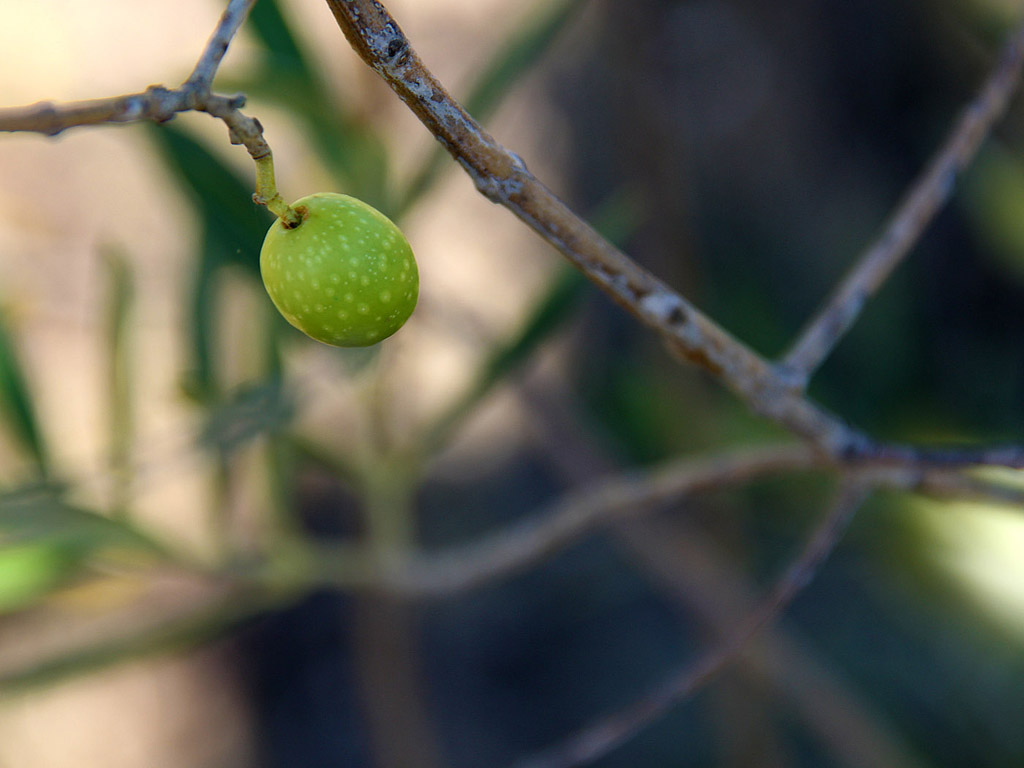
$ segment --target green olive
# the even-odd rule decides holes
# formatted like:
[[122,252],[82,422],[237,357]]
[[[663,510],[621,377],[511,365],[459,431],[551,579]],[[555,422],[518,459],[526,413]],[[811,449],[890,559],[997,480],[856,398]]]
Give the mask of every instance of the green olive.
[[409,243],[396,225],[376,209],[353,197],[335,193],[315,193],[291,204],[302,218],[298,226],[289,230],[279,218],[270,228],[262,245],[260,265],[264,285],[274,304],[289,323],[316,340],[335,346],[356,347],[373,345],[394,334],[407,320],[417,304],[419,280],[417,266]]

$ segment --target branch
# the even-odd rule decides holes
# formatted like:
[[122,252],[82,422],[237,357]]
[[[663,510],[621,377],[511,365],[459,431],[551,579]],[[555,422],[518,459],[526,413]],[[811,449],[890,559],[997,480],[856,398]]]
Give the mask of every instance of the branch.
[[228,125],[231,143],[244,145],[257,165],[257,184],[254,202],[264,205],[285,221],[286,226],[296,226],[300,218],[279,195],[274,178],[271,149],[263,137],[263,128],[259,121],[240,112],[246,101],[244,94],[226,96],[210,93],[211,83],[232,39],[256,0],[230,0],[200,58],[188,79],[175,90],[156,84],[142,92],[121,96],[60,104],[42,102],[32,106],[0,109],[0,132],[35,132],[55,137],[68,128],[113,123],[131,123],[143,121],[167,122],[180,112],[203,111]]
[[[1018,467],[1024,463],[1024,447],[982,451],[948,452],[880,445],[803,396],[807,373],[801,373],[803,353],[777,367],[737,340],[671,288],[612,245],[546,188],[514,153],[502,146],[467,113],[424,65],[393,18],[378,0],[325,0],[352,47],[389,85],[472,178],[479,191],[491,201],[503,205],[550,243],[617,303],[661,336],[672,353],[705,369],[730,389],[756,413],[779,424],[841,462],[892,460],[902,463],[914,456],[924,463],[950,466],[982,463]],[[1017,80],[1024,52],[1024,27],[1013,37],[1002,62],[979,98],[968,110],[949,145],[895,219],[863,268],[864,276],[853,280],[850,323],[864,302],[863,288],[879,284],[948,194],[954,174],[968,162],[988,129],[1003,109]],[[832,319],[819,321],[824,337]]]
[[518,156],[501,145],[477,123],[426,68],[389,12],[377,0],[326,0],[351,46],[392,88],[471,177],[479,191],[491,201],[503,205],[543,237],[616,302],[661,336],[677,354],[711,372],[754,410],[834,455],[857,449],[864,438],[817,405],[799,396],[774,366],[725,331],[667,285],[616,248],[564,204],[533,175]]
[[763,629],[777,619],[799,593],[813,578],[818,568],[834,549],[855,513],[868,494],[866,489],[855,483],[841,488],[829,511],[812,533],[798,556],[747,618],[724,642],[672,676],[658,687],[626,708],[602,719],[578,732],[563,743],[533,758],[517,763],[518,768],[570,768],[589,764],[612,751],[662,715],[671,707],[690,697],[739,656]]
[[[571,491],[545,509],[467,543],[455,544],[438,551],[413,553],[383,562],[365,547],[358,545],[330,546],[310,552],[311,570],[301,577],[311,586],[330,586],[355,592],[371,590],[414,600],[436,600],[452,598],[524,570],[548,558],[594,531],[650,512],[700,492],[737,486],[777,473],[828,470],[847,476],[855,474],[865,487],[921,493],[942,499],[964,498],[1017,507],[1024,506],[1024,491],[997,481],[965,475],[956,468],[924,467],[913,461],[863,461],[835,462],[803,445],[778,445],[755,449],[742,449],[711,456],[681,459],[651,472],[620,474],[589,483],[580,490]],[[245,584],[265,578],[265,573],[248,571],[230,575]]]
[[67,128],[108,123],[129,123],[143,121],[165,122],[173,118],[177,113],[194,109],[196,105],[188,103],[192,95],[183,89],[171,90],[161,86],[150,86],[146,91],[116,97],[64,103],[42,102],[31,106],[0,109],[0,132],[35,132],[50,136],[57,136]]
[[823,465],[821,457],[804,446],[778,446],[765,449],[740,451],[698,459],[685,459],[651,474],[633,474],[589,485],[579,492],[569,494],[546,511],[468,544],[457,545],[437,553],[416,556],[388,579],[390,588],[412,598],[448,597],[479,587],[496,579],[525,569],[562,549],[597,528],[641,514],[694,493],[727,486],[736,486],[776,472],[812,469]]
[[[834,764],[855,768],[870,766],[892,768],[926,768],[913,749],[893,728],[887,717],[858,693],[856,685],[847,679],[794,630],[776,626],[765,630],[756,643],[736,659],[745,677],[758,692],[763,681],[772,687],[764,706],[772,709],[783,700],[794,709],[834,757]],[[616,540],[620,541],[649,580],[677,605],[710,629],[717,641],[725,640],[757,605],[748,580],[732,557],[695,527],[678,518],[662,518],[616,528]]]
[[944,143],[921,175],[911,186],[877,239],[863,255],[803,331],[784,359],[784,367],[801,389],[857,319],[869,298],[876,292],[917,242],[924,230],[951,196],[957,176],[972,161],[993,125],[1004,114],[1011,95],[1019,83],[1024,57],[1024,23],[1009,39],[994,69],[977,97],[965,110]]
[[1024,446],[1013,445],[993,446],[942,447],[912,446],[893,444],[864,445],[851,459],[864,463],[884,466],[915,467],[922,471],[931,470],[954,470],[977,466],[1000,467],[1014,469],[1024,469]]
[[204,51],[185,84],[193,87],[197,93],[203,94],[209,91],[217,70],[232,40],[246,18],[256,0],[230,0],[218,23]]

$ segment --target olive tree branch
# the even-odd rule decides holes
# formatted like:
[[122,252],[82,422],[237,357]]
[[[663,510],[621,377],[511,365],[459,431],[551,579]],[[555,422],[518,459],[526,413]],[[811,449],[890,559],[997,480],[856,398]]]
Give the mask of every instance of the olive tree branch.
[[[302,578],[312,586],[329,586],[354,592],[373,590],[412,600],[444,600],[480,588],[542,562],[593,532],[652,512],[698,493],[740,486],[763,477],[788,473],[825,471],[856,478],[866,487],[920,493],[941,499],[969,498],[990,503],[1024,507],[1024,491],[993,480],[967,475],[957,469],[921,468],[914,462],[901,463],[859,461],[845,464],[833,461],[803,444],[782,444],[752,449],[738,449],[713,455],[682,458],[650,471],[617,473],[571,491],[527,517],[470,541],[431,551],[414,551],[383,561],[358,543],[313,548],[310,553],[310,569]],[[276,579],[272,564],[270,573],[233,574],[241,581]]]
[[[777,626],[764,630],[757,641],[736,659],[740,671],[756,692],[765,683],[772,689],[767,694],[772,706],[784,700],[802,719],[825,748],[833,753],[836,765],[858,768],[881,766],[888,768],[925,768],[923,761],[876,707],[858,693],[856,684],[848,680],[805,641],[798,629]],[[755,607],[756,597],[738,563],[697,528],[676,517],[647,520],[616,528],[615,537],[650,582],[690,617],[697,619],[719,641],[729,636]]]
[[881,286],[919,240],[924,230],[952,195],[957,177],[974,158],[995,122],[1004,114],[1012,94],[1019,83],[1024,62],[1024,23],[1009,38],[994,68],[976,98],[969,104],[923,172],[912,184],[875,241],[863,254],[802,332],[785,357],[782,365],[797,386],[804,387],[812,375],[858,318],[867,301]]
[[201,56],[190,75],[185,81],[185,85],[198,94],[203,94],[209,91],[220,64],[231,42],[245,20],[256,0],[230,0],[223,13]]
[[502,204],[550,243],[615,301],[662,336],[677,353],[708,370],[757,412],[779,423],[832,455],[857,451],[866,439],[818,406],[794,392],[772,364],[733,337],[665,283],[620,251],[566,206],[530,172],[519,157],[501,145],[470,116],[427,69],[387,10],[376,0],[326,0],[350,45],[392,88],[471,177],[479,191],[491,201]]
[[[988,463],[1019,468],[1024,467],[1024,447],[939,451],[878,444],[804,396],[805,377],[794,373],[790,365],[774,365],[732,336],[670,287],[611,244],[545,187],[515,154],[501,145],[468,114],[426,67],[388,11],[378,0],[325,0],[355,52],[380,75],[470,176],[480,192],[490,200],[504,206],[549,242],[613,300],[660,335],[672,352],[704,369],[730,389],[755,412],[779,424],[835,459],[904,462],[913,458],[923,469],[932,464],[948,466]],[[972,156],[971,147],[981,140],[1000,110],[1016,80],[1019,32],[1008,54],[1009,65],[999,67],[991,89],[992,95],[980,101],[984,119],[967,119],[963,149],[952,152],[954,171]]]
[[34,132],[55,137],[68,128],[104,124],[132,123],[144,121],[167,122],[181,112],[200,111],[219,119],[227,125],[231,142],[245,147],[257,165],[257,180],[254,202],[265,205],[289,226],[297,226],[301,217],[286,204],[277,191],[273,170],[272,152],[263,135],[263,128],[258,120],[241,112],[247,98],[242,94],[228,96],[212,93],[209,88],[228,47],[256,0],[230,0],[202,54],[189,77],[178,88],[169,89],[161,85],[150,86],[145,91],[121,96],[64,103],[42,102],[31,106],[0,109],[0,132]]
[[672,675],[647,694],[627,707],[588,726],[552,749],[516,764],[517,768],[570,768],[589,764],[612,751],[659,717],[669,708],[690,697],[744,652],[761,631],[776,620],[814,576],[817,570],[834,549],[856,512],[868,495],[867,487],[851,481],[841,486],[829,510],[810,535],[799,554],[745,620],[720,644]]
[[716,488],[737,486],[767,475],[788,471],[810,470],[823,465],[820,455],[802,445],[781,445],[767,448],[740,450],[707,457],[682,459],[652,472],[618,475],[567,494],[545,510],[470,543],[457,545],[438,552],[415,555],[385,579],[391,588],[409,598],[445,598],[480,587],[497,579],[525,569],[550,556],[598,528],[642,514],[695,493]]

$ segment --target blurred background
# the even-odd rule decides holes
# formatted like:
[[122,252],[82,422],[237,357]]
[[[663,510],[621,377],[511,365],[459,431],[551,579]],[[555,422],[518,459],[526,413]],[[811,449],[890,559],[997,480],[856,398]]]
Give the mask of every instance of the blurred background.
[[[55,139],[14,133],[0,141],[0,767],[505,766],[632,700],[735,626],[828,501],[831,479],[803,473],[693,497],[628,525],[591,536],[527,572],[468,593],[414,604],[308,586],[309,549],[370,541],[435,549],[495,530],[605,476],[694,454],[785,439],[698,371],[676,364],[649,334],[561,263],[560,257],[502,209],[487,202],[349,47],[319,0],[260,0],[217,76],[216,91],[245,91],[275,153],[279,185],[286,199],[326,190],[358,195],[400,222],[418,255],[421,304],[407,326],[377,349],[339,350],[312,343],[277,317],[258,280],[258,250],[271,217],[252,204],[253,164],[216,120],[190,113],[165,124],[74,129]],[[777,356],[868,242],[984,79],[1021,8],[1009,0],[858,0],[852,2],[669,0],[392,0],[388,5],[429,67],[536,174],[624,249],[761,353]],[[1024,522],[1018,509],[891,494],[873,497],[839,550],[778,626],[704,692],[598,762],[598,766],[1024,766]],[[817,400],[875,435],[905,441],[1022,442],[1024,425],[1024,100],[1017,98],[944,212],[812,383]],[[100,98],[186,78],[224,6],[212,0],[36,2],[0,4],[0,104]]]

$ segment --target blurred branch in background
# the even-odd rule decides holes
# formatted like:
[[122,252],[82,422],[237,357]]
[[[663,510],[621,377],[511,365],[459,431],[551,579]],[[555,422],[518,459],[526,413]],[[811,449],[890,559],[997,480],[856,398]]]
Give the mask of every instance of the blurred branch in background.
[[626,708],[589,725],[563,743],[540,755],[516,764],[522,768],[560,768],[590,764],[633,737],[672,706],[690,697],[744,652],[757,635],[780,615],[801,590],[813,580],[816,571],[833,550],[867,494],[866,487],[851,483],[838,491],[832,505],[807,540],[802,549],[760,602],[747,613],[738,627],[727,633],[722,642],[681,670],[668,676],[662,684]]
[[856,321],[871,296],[875,294],[918,241],[926,228],[953,193],[959,176],[974,159],[995,123],[1005,113],[1011,97],[1019,83],[1024,62],[1024,25],[1011,35],[992,72],[975,100],[966,107],[961,117],[923,172],[907,191],[878,238],[859,258],[854,267],[803,331],[781,363],[786,374],[793,377],[794,384],[804,390],[814,371],[822,364],[845,333]]

